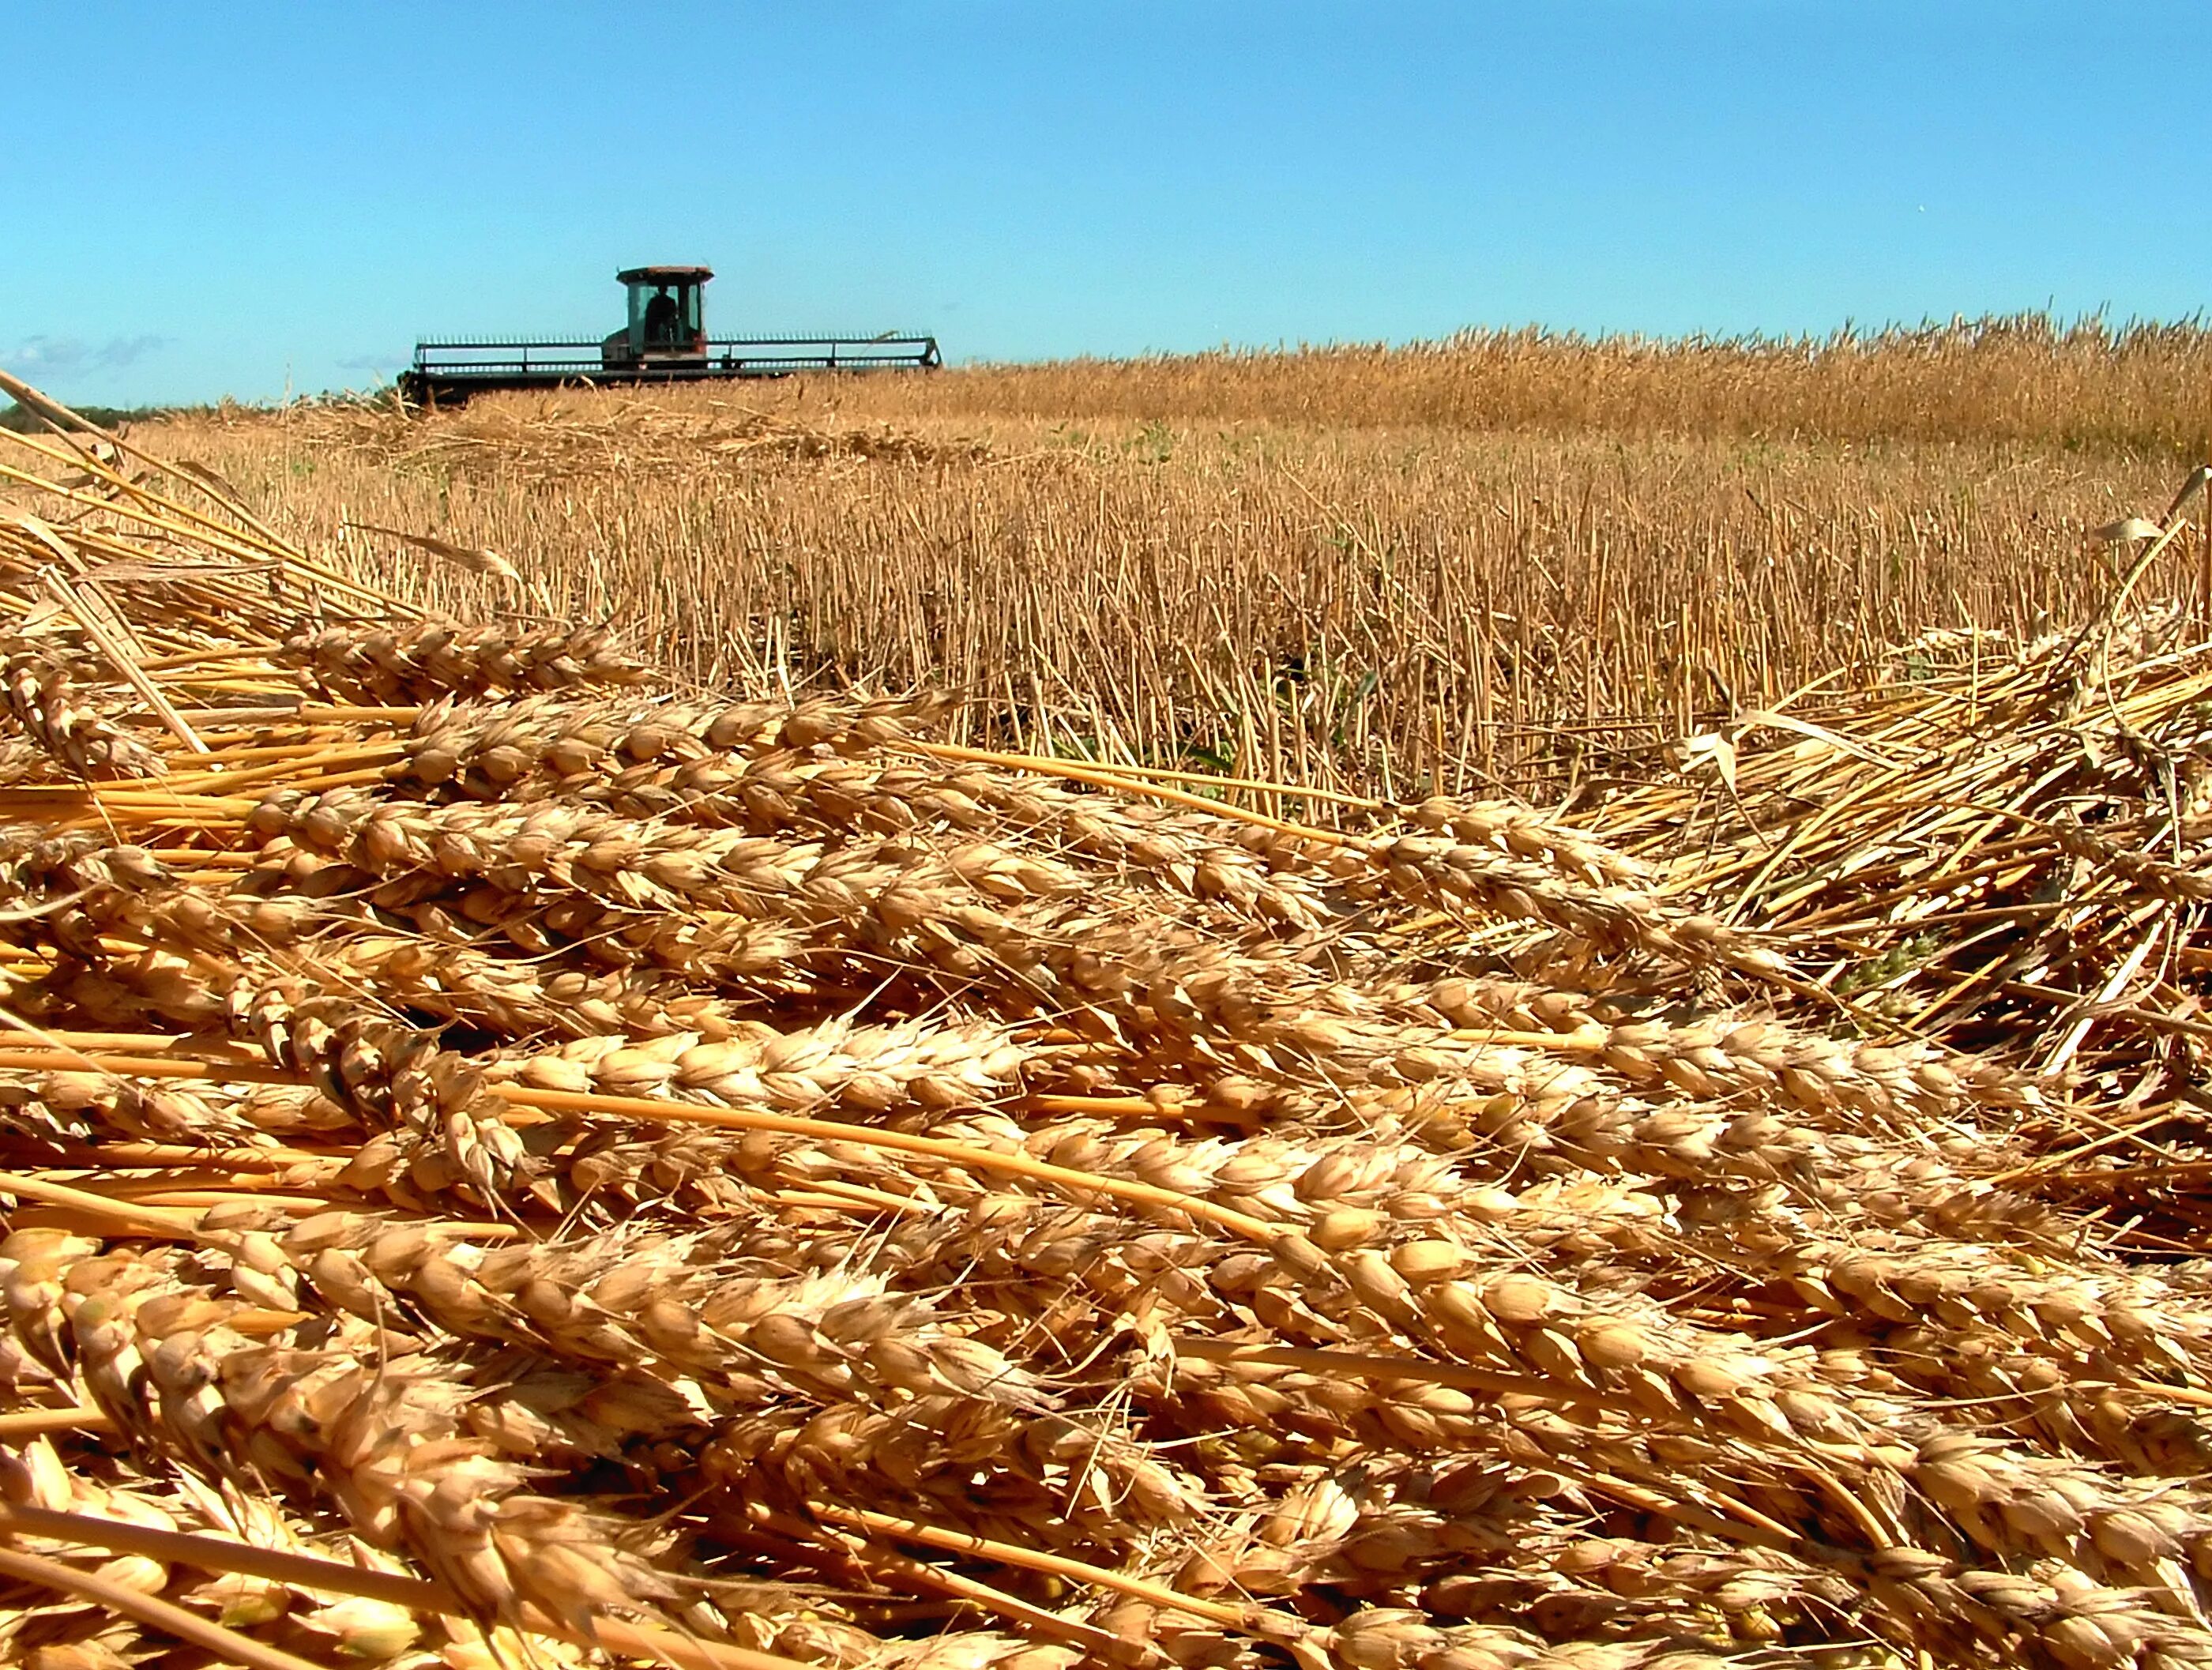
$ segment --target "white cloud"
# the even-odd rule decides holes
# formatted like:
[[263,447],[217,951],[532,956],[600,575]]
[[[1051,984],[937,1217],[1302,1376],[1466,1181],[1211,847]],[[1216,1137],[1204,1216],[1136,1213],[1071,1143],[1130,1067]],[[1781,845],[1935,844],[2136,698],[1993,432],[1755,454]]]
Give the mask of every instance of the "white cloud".
[[0,365],[31,380],[126,367],[167,346],[169,339],[155,334],[112,337],[103,343],[89,343],[73,337],[38,335],[25,338],[0,354]]

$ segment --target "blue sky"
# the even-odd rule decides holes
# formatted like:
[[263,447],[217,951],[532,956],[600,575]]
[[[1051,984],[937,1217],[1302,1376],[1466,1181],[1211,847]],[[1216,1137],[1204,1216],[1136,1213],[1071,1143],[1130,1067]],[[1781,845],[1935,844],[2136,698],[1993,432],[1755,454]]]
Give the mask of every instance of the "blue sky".
[[718,331],[934,329],[956,361],[1435,336],[1472,324],[1649,332],[1787,331],[2034,307],[2170,319],[2197,311],[2212,284],[2212,223],[2201,175],[2212,118],[2193,70],[2201,7],[1694,0],[1483,4],[809,0],[788,4],[128,3],[75,0],[9,9],[9,143],[0,154],[0,364],[85,403],[253,398],[367,383],[401,364],[416,335],[483,331],[597,335],[617,322],[617,266],[650,260],[710,262],[709,325]]

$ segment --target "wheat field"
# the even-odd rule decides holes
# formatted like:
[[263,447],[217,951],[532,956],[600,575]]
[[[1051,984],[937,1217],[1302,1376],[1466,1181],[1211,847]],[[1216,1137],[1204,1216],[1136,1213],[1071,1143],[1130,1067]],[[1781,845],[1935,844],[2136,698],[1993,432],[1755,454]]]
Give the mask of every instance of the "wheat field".
[[[1851,350],[1844,371],[1771,349],[1747,371],[1721,349],[1498,342],[1431,350],[1024,369],[666,392],[495,396],[428,419],[315,407],[167,426],[161,443],[217,470],[301,544],[398,574],[463,611],[494,605],[634,627],[682,677],[890,690],[932,683],[975,698],[961,724],[977,743],[1256,777],[1398,799],[1501,787],[1557,800],[1633,750],[1769,707],[1820,677],[1872,677],[1885,646],[1971,623],[2023,635],[2078,615],[2113,583],[2113,559],[2082,535],[2124,514],[2158,515],[2196,455],[2175,440],[2203,348],[2195,335],[2106,344],[2100,384],[2075,336],[2037,344],[2016,330],[1978,386],[1961,386],[1960,349],[1914,338]],[[520,589],[486,587],[350,523],[441,535],[510,558]],[[2146,597],[2203,598],[2206,558],[2191,537],[2146,578]],[[2128,446],[2083,446],[2082,435],[2121,434]]]
[[[1668,425],[1438,421],[1422,354],[990,372],[896,381],[489,401],[426,418],[337,404],[0,440],[0,1657],[33,1670],[2175,1670],[2212,1664],[2212,1150],[2199,1084],[2212,945],[2212,660],[2197,453],[2127,404],[2197,349],[2192,336],[2014,331],[1992,340],[2127,438],[2089,446],[1990,394],[1964,433],[1766,433],[1698,380],[1721,349],[1682,347]],[[1477,343],[1560,398],[1598,355],[1641,366],[1649,347]],[[1913,358],[1974,349],[1956,336],[1895,340],[1881,410],[1923,413]],[[1818,361],[1767,410],[1869,413]],[[1115,413],[1149,377],[1182,388],[1186,410]]]

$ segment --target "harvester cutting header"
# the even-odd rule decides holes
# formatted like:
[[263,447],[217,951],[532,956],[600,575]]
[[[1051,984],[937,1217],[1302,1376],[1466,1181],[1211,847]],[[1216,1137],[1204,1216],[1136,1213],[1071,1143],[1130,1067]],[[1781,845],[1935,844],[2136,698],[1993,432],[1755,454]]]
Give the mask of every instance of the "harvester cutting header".
[[713,339],[706,333],[702,290],[714,274],[703,265],[633,267],[616,274],[628,295],[628,324],[602,339],[557,341],[428,339],[416,343],[412,365],[398,380],[401,394],[416,403],[461,401],[476,392],[582,383],[665,383],[784,376],[807,370],[930,369],[943,363],[934,336],[887,333],[867,337],[778,336]]

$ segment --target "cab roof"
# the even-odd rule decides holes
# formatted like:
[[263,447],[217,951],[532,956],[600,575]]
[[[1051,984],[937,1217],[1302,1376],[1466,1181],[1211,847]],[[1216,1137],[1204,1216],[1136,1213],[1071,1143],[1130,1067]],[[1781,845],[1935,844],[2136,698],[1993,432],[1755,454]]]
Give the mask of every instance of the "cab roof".
[[684,282],[704,282],[714,276],[711,268],[696,265],[652,265],[623,270],[616,274],[617,282],[626,284],[645,283],[661,284]]

